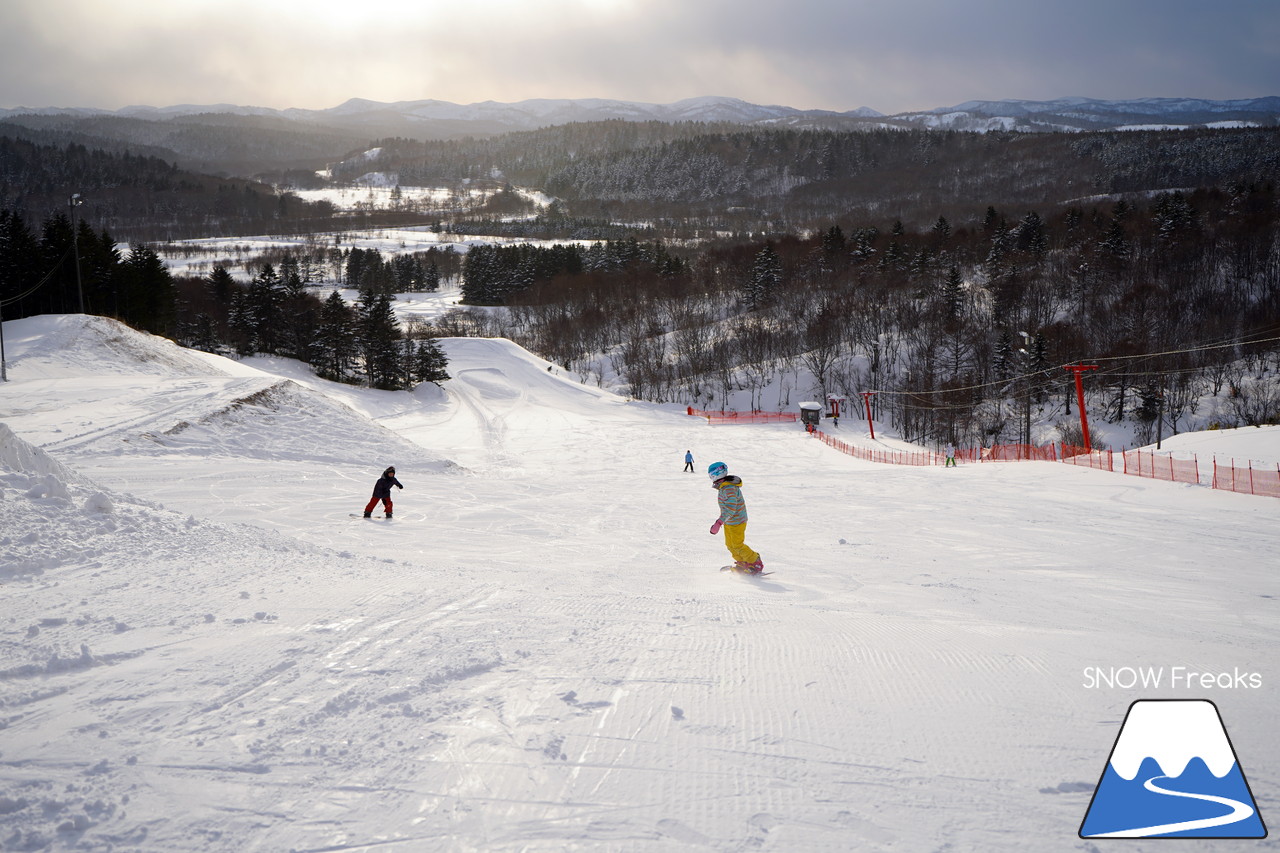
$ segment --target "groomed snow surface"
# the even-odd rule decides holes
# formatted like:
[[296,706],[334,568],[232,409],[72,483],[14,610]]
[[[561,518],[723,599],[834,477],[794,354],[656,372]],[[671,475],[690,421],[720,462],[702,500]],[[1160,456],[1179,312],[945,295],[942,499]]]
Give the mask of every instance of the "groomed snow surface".
[[[453,381],[394,394],[325,383],[290,361],[231,361],[185,350],[102,319],[59,315],[4,324],[10,381],[0,386],[0,833],[0,849],[127,851],[1097,851],[1106,846],[1076,836],[1129,704],[1137,698],[1201,698],[1216,702],[1265,821],[1280,821],[1280,738],[1275,737],[1280,630],[1279,501],[1046,463],[977,464],[952,469],[881,466],[839,454],[792,426],[721,426],[587,387],[504,340],[445,340]],[[742,478],[751,518],[747,538],[776,574],[754,579],[718,572],[728,553],[707,528],[718,513],[704,467],[720,459]],[[387,464],[396,465],[395,521],[354,519]],[[1259,673],[1258,687],[1237,680],[1169,683],[1173,666],[1197,673]],[[1163,668],[1160,687],[1133,686],[1125,671]],[[870,445],[863,423],[847,418],[835,435]],[[1125,852],[1168,849],[1158,841],[1133,841]],[[1239,849],[1239,842],[1191,842],[1195,849]],[[699,471],[680,470],[690,448]]]

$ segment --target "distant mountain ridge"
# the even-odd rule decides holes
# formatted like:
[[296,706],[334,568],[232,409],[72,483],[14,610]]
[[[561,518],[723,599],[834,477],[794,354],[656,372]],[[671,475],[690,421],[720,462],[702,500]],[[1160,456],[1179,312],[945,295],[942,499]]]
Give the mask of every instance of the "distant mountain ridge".
[[112,115],[143,119],[169,119],[211,114],[269,117],[342,128],[405,124],[418,124],[420,130],[430,130],[433,125],[456,131],[459,124],[486,133],[533,129],[570,123],[618,119],[632,121],[761,123],[802,121],[808,119],[874,118],[882,115],[866,106],[852,111],[803,110],[779,105],[759,105],[729,97],[699,97],[663,104],[604,99],[534,99],[509,103],[487,101],[463,105],[434,99],[392,102],[379,102],[356,97],[329,109],[314,110],[295,108],[281,109],[225,104],[157,107],[138,105],[114,111],[85,108],[0,109],[0,118],[21,115],[62,115],[73,117]]
[[[656,142],[709,133],[716,137],[732,131],[819,131],[840,134],[886,130],[950,130],[982,133],[1012,131],[1028,136],[1064,132],[1211,127],[1280,127],[1280,97],[1225,101],[1167,98],[1110,101],[1091,99],[973,101],[929,111],[888,116],[866,107],[843,112],[754,104],[732,97],[701,97],[663,104],[604,99],[539,99],[508,103],[490,101],[465,105],[429,99],[388,103],[356,98],[326,110],[282,109],[226,104],[128,107],[118,110],[48,108],[0,110],[0,136],[60,148],[75,144],[87,150],[157,158],[188,171],[225,178],[248,177],[301,188],[320,181],[316,174],[395,138],[416,143],[460,142],[486,164],[470,163],[475,175],[492,173],[492,154],[478,154],[479,148],[518,148],[527,141],[518,137],[502,141],[508,134],[557,131],[575,135],[575,126],[614,121],[622,126],[583,128],[583,133],[609,145],[635,148],[643,137]],[[503,169],[509,172],[528,159],[525,152],[508,158]],[[565,168],[566,162],[547,165],[552,172]],[[428,179],[430,170],[418,169],[418,179]]]
[[1043,101],[1020,100],[970,101],[951,107],[938,108],[922,113],[899,114],[893,118],[927,126],[953,126],[959,129],[985,129],[965,126],[987,123],[991,129],[1002,126],[1012,129],[1037,131],[1108,130],[1137,126],[1159,125],[1177,127],[1234,123],[1272,125],[1280,121],[1280,97],[1271,96],[1251,99],[1217,100],[1182,98],[1146,98],[1127,100],[1105,100],[1075,97]]
[[845,112],[756,104],[730,97],[699,97],[663,104],[606,99],[536,99],[507,103],[488,101],[463,105],[434,99],[386,102],[355,98],[330,109],[282,109],[224,104],[205,105],[133,106],[114,111],[85,108],[0,109],[0,119],[31,115],[71,117],[117,116],[148,120],[190,119],[211,114],[270,118],[377,136],[407,135],[422,138],[446,138],[464,135],[485,135],[566,124],[606,120],[732,123],[750,125],[845,127],[928,127],[973,130],[1012,130],[1043,131],[1115,129],[1133,125],[1193,126],[1227,122],[1273,125],[1280,121],[1280,96],[1247,99],[1213,100],[1186,98],[1147,98],[1115,101],[1077,97],[1043,101],[1017,100],[977,100],[931,110],[885,115],[867,106]]

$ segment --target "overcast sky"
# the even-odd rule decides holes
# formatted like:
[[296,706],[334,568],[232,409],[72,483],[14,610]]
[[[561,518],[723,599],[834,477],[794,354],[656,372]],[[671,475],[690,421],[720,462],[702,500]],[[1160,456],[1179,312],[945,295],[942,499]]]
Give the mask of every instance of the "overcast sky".
[[751,102],[844,111],[866,105],[887,113],[946,106],[973,99],[1192,97],[1227,99],[1280,95],[1280,0],[676,0],[61,0],[0,0],[0,107],[98,107],[222,103],[269,107],[327,108],[353,97],[382,101],[437,99],[462,103],[550,98],[608,98],[663,103],[704,95],[734,96]]

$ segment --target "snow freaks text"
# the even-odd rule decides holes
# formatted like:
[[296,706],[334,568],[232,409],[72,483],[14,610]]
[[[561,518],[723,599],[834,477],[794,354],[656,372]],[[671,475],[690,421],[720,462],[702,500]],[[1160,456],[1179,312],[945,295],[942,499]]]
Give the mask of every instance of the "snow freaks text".
[[1116,667],[1086,666],[1083,671],[1083,688],[1088,689],[1205,689],[1258,689],[1262,687],[1263,678],[1261,673],[1244,671],[1234,666],[1231,671],[1203,671],[1184,666],[1124,666]]

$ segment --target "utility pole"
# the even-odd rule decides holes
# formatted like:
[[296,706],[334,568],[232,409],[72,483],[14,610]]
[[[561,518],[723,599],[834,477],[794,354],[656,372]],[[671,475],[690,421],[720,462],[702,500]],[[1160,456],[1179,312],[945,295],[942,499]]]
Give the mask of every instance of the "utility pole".
[[69,198],[68,202],[71,213],[71,224],[73,240],[73,252],[75,256],[75,263],[78,295],[79,301],[79,314],[85,314],[85,309],[81,276],[80,261],[78,250],[78,230],[76,220],[76,208],[84,203],[80,193],[74,193]]
[[1161,449],[1162,437],[1162,426],[1164,402],[1164,392],[1162,387],[1157,393],[1157,435],[1156,450]]
[[1078,364],[1064,366],[1064,369],[1073,372],[1075,383],[1085,452],[1090,452],[1092,448],[1089,435],[1082,381],[1082,372],[1099,369],[1097,365],[1089,365]]
[[1029,350],[1031,343],[1031,336],[1026,331],[1019,331],[1024,341],[1024,346],[1018,350],[1022,360],[1024,400],[1024,420],[1021,443],[1025,446],[1018,452],[1022,453],[1031,445],[1031,417],[1030,368],[1031,356]]

